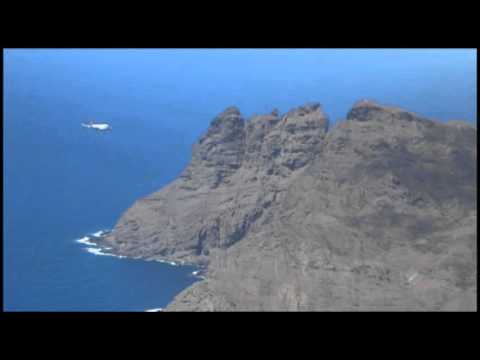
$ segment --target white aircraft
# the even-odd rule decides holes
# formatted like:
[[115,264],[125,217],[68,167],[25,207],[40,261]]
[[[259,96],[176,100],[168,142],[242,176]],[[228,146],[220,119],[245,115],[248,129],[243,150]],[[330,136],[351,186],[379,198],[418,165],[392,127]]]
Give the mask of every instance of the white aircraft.
[[81,125],[86,128],[92,128],[101,131],[111,130],[112,128],[109,124],[105,123],[93,123],[91,120],[88,124],[82,123]]

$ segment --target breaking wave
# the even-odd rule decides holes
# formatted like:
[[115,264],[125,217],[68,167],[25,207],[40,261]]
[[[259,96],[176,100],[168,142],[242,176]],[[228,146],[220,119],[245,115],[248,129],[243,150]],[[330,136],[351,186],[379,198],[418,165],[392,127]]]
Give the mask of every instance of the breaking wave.
[[96,244],[90,241],[90,237],[88,236],[86,236],[76,240],[76,242],[82,244],[90,246],[96,246]]
[[153,309],[148,309],[144,311],[146,312],[162,312],[163,310],[163,308],[151,308]]
[[[98,246],[97,241],[103,237],[111,232],[111,230],[99,230],[74,241],[78,243],[85,245],[85,250],[90,253],[97,256],[110,256],[120,258],[126,258],[127,256],[113,254],[105,251],[112,250],[112,247],[102,247]],[[175,261],[163,259],[155,259],[155,261],[173,266],[185,265],[184,261],[180,260],[179,261]],[[200,275],[200,271],[195,271],[191,274],[199,278],[204,278]],[[134,259],[141,259],[138,257]]]
[[113,254],[104,252],[103,249],[102,249],[98,247],[88,247],[87,246],[86,251],[95,255],[102,256],[110,256],[120,258],[124,258],[127,256]]
[[98,246],[95,242],[95,238],[100,238],[110,232],[107,230],[101,230],[96,232],[95,232],[90,235],[88,235],[76,240],[76,242],[86,246],[85,250],[90,253],[94,255],[101,256],[110,256],[118,258],[126,258],[126,256],[118,255],[106,252],[104,250],[111,250],[111,247],[106,247],[102,248]]

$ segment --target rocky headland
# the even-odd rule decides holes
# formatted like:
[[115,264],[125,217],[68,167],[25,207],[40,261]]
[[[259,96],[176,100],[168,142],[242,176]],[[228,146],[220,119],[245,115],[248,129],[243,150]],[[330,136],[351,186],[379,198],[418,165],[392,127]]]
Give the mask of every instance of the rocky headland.
[[444,123],[424,118],[406,110],[363,100],[355,104],[345,118],[330,127],[327,115],[318,103],[307,104],[280,115],[276,109],[269,114],[255,116],[246,121],[236,107],[228,107],[214,119],[206,132],[193,147],[191,162],[177,179],[159,191],[137,201],[121,217],[113,230],[101,242],[118,254],[136,258],[164,260],[200,265],[205,278],[180,293],[165,310],[171,311],[369,311],[476,310],[477,241],[476,212],[477,181],[476,176],[476,127],[460,120]]

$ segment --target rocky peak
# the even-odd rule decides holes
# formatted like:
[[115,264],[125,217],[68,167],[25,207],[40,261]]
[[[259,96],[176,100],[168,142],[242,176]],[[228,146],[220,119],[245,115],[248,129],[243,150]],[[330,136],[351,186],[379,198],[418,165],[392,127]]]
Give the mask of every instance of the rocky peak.
[[282,122],[284,126],[286,131],[293,133],[300,129],[301,130],[316,129],[318,128],[325,132],[328,130],[329,123],[328,118],[321,107],[320,103],[308,103],[304,105],[291,110],[282,118]]
[[190,165],[184,173],[187,178],[191,178],[194,173],[204,178],[204,183],[209,183],[215,187],[226,177],[230,175],[240,167],[243,158],[245,137],[245,122],[239,111],[236,107],[229,107],[215,117],[206,133],[192,149],[192,161]]
[[230,141],[236,135],[242,135],[240,134],[243,130],[244,126],[244,120],[240,112],[237,107],[232,106],[227,108],[213,119],[207,132],[200,140],[201,144],[206,138],[218,135],[220,135],[220,138],[226,138],[223,140]]
[[213,123],[220,122],[218,123],[225,122],[226,119],[227,120],[235,121],[237,119],[241,118],[241,114],[239,109],[238,108],[234,106],[229,106],[231,107],[227,107],[224,111],[217,115],[213,121]]
[[217,116],[220,118],[225,117],[229,115],[235,115],[239,116],[240,114],[240,110],[235,106],[229,106],[222,112]]
[[381,105],[372,100],[364,100],[366,99],[357,101],[347,115],[347,120],[362,121],[371,121],[373,120],[383,122],[402,120],[409,121],[422,120],[416,114],[397,107],[392,107]]
[[310,102],[312,103],[307,103],[302,106],[297,107],[292,109],[288,111],[285,117],[300,117],[304,116],[308,114],[315,113],[325,116],[321,107],[320,103],[316,102]]
[[321,108],[321,104],[318,102],[308,102],[291,110],[292,112],[296,111],[300,111],[311,112]]
[[322,109],[319,103],[309,103],[290,111],[285,115],[281,123],[282,127],[282,152],[281,163],[290,170],[295,170],[304,166],[312,160],[320,152],[329,124],[328,118]]
[[271,114],[256,116],[249,120],[246,127],[246,148],[245,159],[248,167],[256,167],[260,172],[264,172],[268,175],[274,175],[288,176],[291,172],[304,166],[319,153],[322,141],[328,128],[328,119],[322,110],[319,103],[309,103],[288,111],[281,119],[274,110]]

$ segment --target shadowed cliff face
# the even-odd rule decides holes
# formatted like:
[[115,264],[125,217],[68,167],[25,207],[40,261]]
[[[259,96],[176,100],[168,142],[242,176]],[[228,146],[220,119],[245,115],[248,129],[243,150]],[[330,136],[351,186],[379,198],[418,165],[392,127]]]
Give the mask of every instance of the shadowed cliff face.
[[207,266],[207,277],[178,295],[168,309],[175,310],[473,310],[476,303],[476,129],[468,124],[456,122],[445,124],[425,119],[402,109],[383,106],[370,101],[359,101],[348,113],[347,118],[328,131],[328,120],[319,104],[309,104],[280,115],[275,111],[267,115],[256,116],[245,122],[238,109],[230,107],[216,117],[205,134],[193,148],[192,161],[179,178],[158,192],[136,202],[121,218],[107,241],[118,253],[146,258],[164,258],[201,264]]

